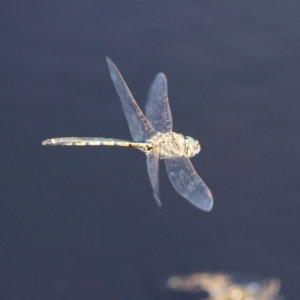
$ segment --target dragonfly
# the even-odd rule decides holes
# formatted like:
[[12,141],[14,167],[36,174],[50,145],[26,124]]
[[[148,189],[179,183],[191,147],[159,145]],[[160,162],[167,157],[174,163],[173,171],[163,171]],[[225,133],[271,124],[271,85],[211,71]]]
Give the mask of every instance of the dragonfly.
[[65,137],[48,139],[42,142],[42,145],[51,146],[108,146],[131,147],[143,151],[146,155],[148,173],[153,191],[153,195],[158,206],[161,206],[159,183],[159,163],[160,159],[164,160],[168,176],[172,184],[176,191],[193,205],[198,208],[204,211],[211,211],[213,204],[213,197],[211,192],[195,170],[190,160],[190,158],[199,153],[201,149],[199,142],[191,137],[176,133],[172,131],[173,121],[168,97],[167,78],[163,73],[158,73],[150,87],[145,108],[145,115],[141,110],[131,93],[121,74],[111,59],[107,57],[107,62],[111,78],[118,95],[129,126],[129,128],[133,141],[98,137]]

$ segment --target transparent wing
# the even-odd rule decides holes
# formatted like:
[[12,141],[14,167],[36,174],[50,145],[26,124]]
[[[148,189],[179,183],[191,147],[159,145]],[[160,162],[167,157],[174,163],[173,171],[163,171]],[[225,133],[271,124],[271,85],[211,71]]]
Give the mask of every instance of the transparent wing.
[[129,127],[132,137],[134,141],[144,141],[148,139],[155,134],[155,132],[152,126],[143,113],[134,99],[130,91],[120,73],[117,68],[111,60],[107,56],[107,61],[111,77],[117,92],[120,98],[121,102]]
[[154,128],[157,132],[166,133],[172,131],[172,117],[168,98],[167,83],[167,78],[163,73],[159,73],[155,78],[150,88],[148,96],[146,103],[146,115],[148,119],[151,123]]
[[153,191],[153,195],[156,202],[159,207],[161,206],[161,204],[159,192],[159,156],[153,153],[149,153],[148,155],[147,153],[147,167],[148,173]]
[[165,159],[167,173],[173,185],[177,192],[185,198],[196,207],[201,209],[205,211],[211,211],[213,204],[213,199],[212,194],[208,188],[196,172],[190,160],[187,158],[181,157],[183,158]]

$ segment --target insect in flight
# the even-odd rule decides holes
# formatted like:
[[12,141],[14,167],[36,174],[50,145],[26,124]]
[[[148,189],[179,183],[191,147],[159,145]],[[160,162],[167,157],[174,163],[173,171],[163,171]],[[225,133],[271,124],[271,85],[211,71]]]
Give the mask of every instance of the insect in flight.
[[132,147],[141,150],[146,154],[147,160],[147,167],[150,180],[153,191],[154,198],[159,206],[161,206],[159,191],[159,159],[164,159],[168,176],[176,191],[196,207],[205,211],[211,211],[213,204],[213,199],[212,194],[209,189],[196,172],[190,160],[190,158],[197,154],[201,149],[198,141],[188,136],[172,132],[172,118],[167,91],[167,81],[166,76],[162,73],[157,74],[150,88],[146,103],[145,116],[134,99],[129,89],[117,68],[111,60],[107,58],[108,65],[112,81],[120,98],[121,102],[129,127],[133,141],[120,140],[107,138],[73,137],[54,138],[43,141],[41,145],[58,146],[111,146]]

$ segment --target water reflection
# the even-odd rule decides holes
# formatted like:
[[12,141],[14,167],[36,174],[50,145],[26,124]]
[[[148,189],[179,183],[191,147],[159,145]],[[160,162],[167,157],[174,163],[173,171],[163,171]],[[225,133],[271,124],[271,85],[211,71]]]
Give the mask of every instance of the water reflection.
[[194,273],[187,276],[173,276],[167,279],[166,283],[168,288],[169,289],[176,292],[197,293],[203,291],[209,292],[209,300],[282,300],[286,299],[279,295],[281,284],[280,280],[276,278],[268,278],[257,276],[242,274],[207,273]]

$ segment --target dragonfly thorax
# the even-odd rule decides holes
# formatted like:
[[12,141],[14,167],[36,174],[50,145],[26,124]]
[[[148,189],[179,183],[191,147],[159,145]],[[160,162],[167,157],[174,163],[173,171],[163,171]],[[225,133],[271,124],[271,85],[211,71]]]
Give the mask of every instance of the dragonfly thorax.
[[147,141],[152,144],[152,148],[149,152],[155,153],[157,155],[162,159],[171,158],[181,157],[185,157],[189,158],[199,153],[200,149],[200,145],[198,141],[190,137],[185,137],[181,134],[173,132],[167,133],[158,133],[152,137]]

